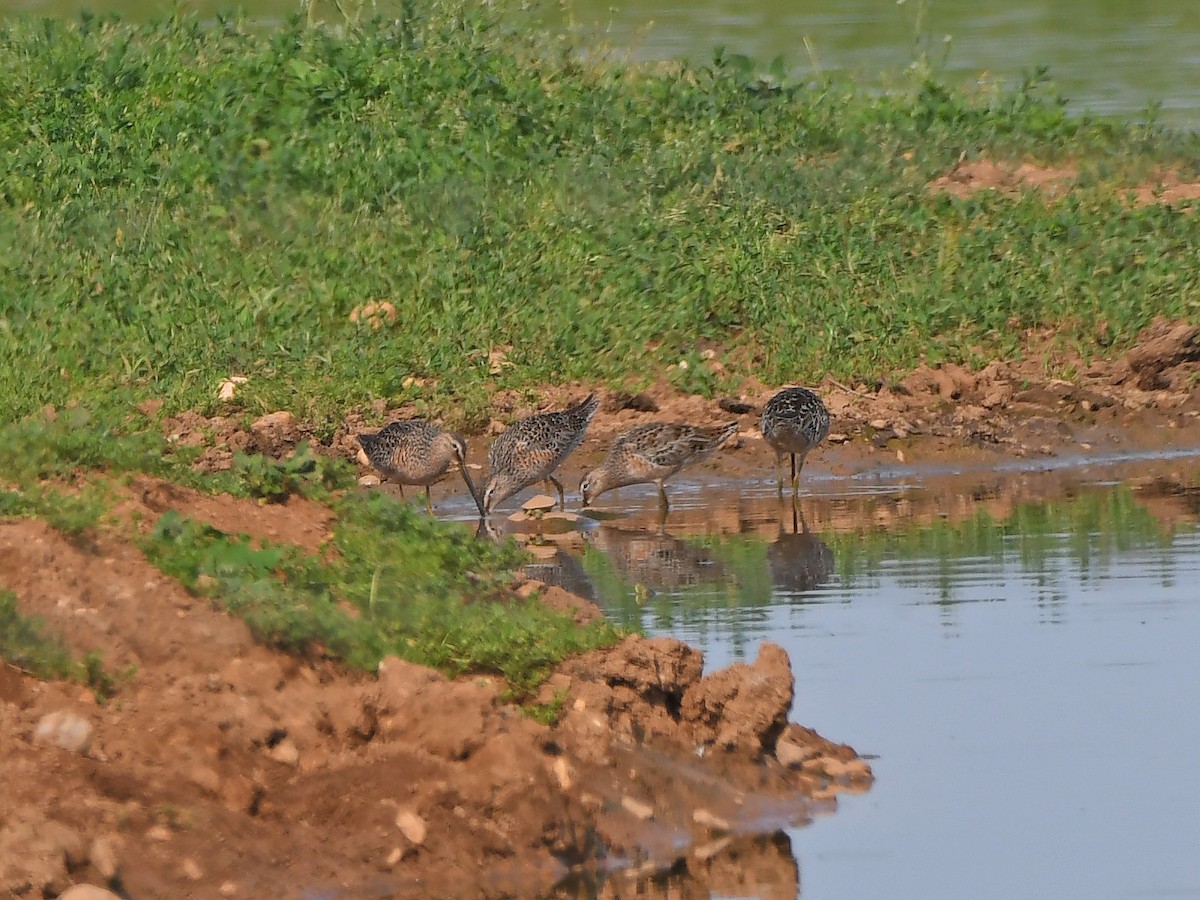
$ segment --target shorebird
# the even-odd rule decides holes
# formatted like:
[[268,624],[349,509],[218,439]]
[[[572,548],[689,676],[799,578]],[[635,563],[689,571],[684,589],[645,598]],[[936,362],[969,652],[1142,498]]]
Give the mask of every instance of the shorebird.
[[537,481],[552,485],[557,489],[560,507],[565,508],[563,487],[553,473],[568,455],[581,443],[587,428],[599,407],[599,400],[592,394],[578,405],[559,412],[537,414],[514,423],[493,442],[488,453],[489,475],[482,494],[481,512],[485,515],[498,503]]
[[461,434],[445,431],[432,423],[419,419],[392,422],[377,433],[356,436],[370,463],[381,475],[398,483],[403,498],[403,484],[425,486],[426,507],[432,513],[430,485],[444,477],[453,464],[457,464],[474,501],[482,514],[482,506],[479,495],[466,466],[466,443]]
[[830,418],[828,410],[817,394],[803,387],[791,387],[778,392],[765,405],[761,419],[761,429],[764,439],[776,452],[776,468],[781,494],[783,488],[782,475],[780,471],[783,455],[791,455],[791,484],[793,494],[797,492],[800,473],[808,453],[826,437],[830,428]]
[[617,438],[603,463],[585,476],[580,483],[580,492],[585,506],[605,492],[628,485],[653,482],[658,485],[661,505],[664,509],[669,505],[665,489],[666,480],[687,466],[698,463],[708,457],[738,431],[738,422],[718,427],[706,427],[664,423],[650,423],[630,429]]

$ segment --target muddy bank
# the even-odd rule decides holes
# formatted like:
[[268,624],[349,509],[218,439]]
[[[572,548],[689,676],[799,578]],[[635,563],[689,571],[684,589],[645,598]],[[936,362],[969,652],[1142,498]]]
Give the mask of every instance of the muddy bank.
[[[954,457],[980,459],[1052,457],[1064,453],[1200,445],[1200,404],[1194,387],[1200,380],[1200,326],[1160,319],[1143,330],[1129,351],[1116,360],[1087,362],[1069,357],[1053,345],[1053,334],[1028,333],[1029,351],[1023,361],[994,361],[974,372],[953,364],[920,367],[904,376],[848,385],[829,379],[817,386],[834,420],[828,443],[812,456],[811,465],[847,473],[889,457],[904,462]],[[758,415],[776,388],[743,377],[738,395],[707,398],[679,393],[664,377],[643,390],[599,389],[602,405],[580,450],[567,462],[569,473],[600,456],[616,434],[641,423],[668,420],[710,425],[739,421],[739,437],[726,445],[719,464],[729,469],[760,472],[774,461],[758,430]],[[234,416],[204,417],[190,412],[166,418],[161,425],[171,442],[205,448],[196,468],[206,472],[229,468],[236,450],[285,456],[301,441],[313,441],[314,429],[280,410],[246,424]],[[532,403],[518,392],[497,388],[492,392],[492,418],[487,427],[470,436],[472,460],[482,467],[487,444],[514,419],[571,403],[595,388],[590,384],[547,386]],[[390,406],[379,400],[370,409],[350,412],[327,443],[314,442],[321,451],[355,460],[360,452],[353,435],[390,421],[418,415],[416,405]],[[705,362],[715,377],[724,378],[735,368],[715,352]],[[1046,359],[1057,359],[1059,368],[1075,371],[1070,381],[1046,376]]]
[[[38,521],[0,522],[0,586],[15,593],[22,612],[40,616],[78,652],[99,648],[113,668],[136,667],[114,701],[102,707],[79,685],[38,682],[0,663],[0,742],[6,763],[0,798],[0,886],[15,896],[56,896],[76,882],[103,885],[131,897],[298,896],[317,890],[328,896],[539,896],[568,879],[596,886],[612,878],[694,878],[705,884],[729,884],[754,872],[727,862],[758,854],[772,877],[789,881],[777,843],[750,838],[833,809],[838,792],[866,790],[871,770],[854,752],[786,721],[794,684],[788,658],[780,648],[764,643],[755,662],[704,675],[700,653],[674,640],[630,638],[616,647],[570,661],[543,686],[540,700],[562,709],[556,726],[538,724],[504,699],[504,685],[493,676],[454,680],[394,658],[384,661],[377,677],[354,675],[256,645],[242,622],[215,611],[151,567],[133,546],[108,540],[83,550]],[[146,511],[174,503],[215,524],[228,516],[263,537],[286,533],[310,546],[328,526],[327,511],[312,503],[274,509],[228,498],[205,498],[141,478],[128,501]],[[558,588],[525,581],[514,589],[588,618],[600,611]]]

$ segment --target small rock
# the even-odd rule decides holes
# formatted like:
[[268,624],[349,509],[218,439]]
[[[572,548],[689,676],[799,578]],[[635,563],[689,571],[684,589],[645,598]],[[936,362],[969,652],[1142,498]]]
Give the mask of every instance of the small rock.
[[172,833],[170,829],[162,824],[158,824],[148,829],[145,833],[145,837],[149,840],[157,842],[168,842],[172,837]]
[[193,881],[200,881],[203,877],[203,871],[193,858],[185,858],[181,864],[181,870],[185,877]]
[[388,855],[386,858],[386,863],[388,867],[394,867],[403,857],[403,852],[400,847],[395,847]]
[[218,390],[218,399],[225,401],[232,400],[234,397],[238,386],[247,382],[249,378],[239,375],[233,375],[221,381]]
[[727,832],[731,830],[729,822],[725,819],[716,815],[705,809],[696,809],[693,813],[693,822],[696,824],[715,832]]
[[72,712],[60,710],[47,714],[40,719],[35,730],[35,741],[54,745],[70,752],[84,754],[90,746],[94,733],[94,727],[89,721]]
[[647,804],[637,800],[629,796],[624,796],[621,801],[621,806],[631,815],[640,820],[647,821],[653,818],[654,814],[653,808]]
[[363,487],[374,487],[381,484],[381,479],[378,475],[372,474],[367,474],[362,476],[358,480],[358,484]]
[[727,836],[706,844],[695,847],[692,854],[695,858],[703,862],[716,856],[725,850],[733,842],[733,837]]
[[68,889],[59,896],[59,900],[121,900],[117,895],[101,887],[90,884],[76,884]]
[[221,782],[219,774],[210,767],[202,765],[196,765],[188,772],[188,779],[207,793],[215,795],[219,793]]
[[287,411],[277,411],[261,416],[251,424],[251,431],[256,433],[261,432],[283,432],[289,430],[293,423],[293,415]]
[[826,437],[827,442],[835,444],[842,444],[846,443],[851,439],[847,433],[831,433]]
[[226,881],[221,884],[218,890],[222,896],[229,897],[236,895],[238,889],[236,884],[231,881]]
[[721,409],[730,413],[739,415],[754,412],[754,405],[732,398],[727,398],[719,399],[718,404]]
[[813,750],[792,740],[785,734],[776,744],[775,753],[777,760],[783,765],[790,768],[798,768],[813,755]]
[[870,427],[878,431],[888,428],[889,423],[884,419],[875,419],[870,422]]
[[293,767],[298,766],[300,758],[299,750],[293,742],[289,739],[284,739],[269,749],[268,755],[276,761]]
[[557,503],[556,499],[544,494],[539,494],[529,499],[522,505],[522,509],[528,512],[553,509]]
[[109,881],[116,877],[119,866],[117,852],[118,839],[111,835],[106,835],[95,839],[92,843],[88,855],[91,863],[102,877]]
[[558,756],[552,766],[553,773],[561,789],[565,791],[570,789],[573,783],[573,778],[571,769],[565,757]]
[[423,845],[427,834],[427,826],[424,820],[412,810],[402,809],[397,814],[395,822],[396,826],[410,843],[416,845]]

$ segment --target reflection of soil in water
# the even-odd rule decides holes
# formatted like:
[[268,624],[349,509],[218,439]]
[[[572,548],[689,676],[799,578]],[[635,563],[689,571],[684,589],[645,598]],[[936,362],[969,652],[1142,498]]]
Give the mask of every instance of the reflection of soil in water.
[[715,897],[751,897],[763,900],[793,900],[800,895],[800,874],[790,840],[783,831],[768,836],[748,838],[721,838],[695,848],[691,855],[679,861],[667,871],[645,874],[635,869],[609,876],[600,883],[580,880],[562,887],[554,896],[561,898],[597,898],[601,900],[625,900],[629,898],[660,898],[664,900],[688,900]]

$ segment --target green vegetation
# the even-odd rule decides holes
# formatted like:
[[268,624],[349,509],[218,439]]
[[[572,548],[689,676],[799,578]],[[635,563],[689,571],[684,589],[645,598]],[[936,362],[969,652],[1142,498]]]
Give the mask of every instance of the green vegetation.
[[78,660],[73,658],[69,649],[60,637],[46,632],[44,625],[38,618],[23,616],[17,608],[15,595],[8,591],[0,590],[0,660],[44,680],[63,679],[78,682],[92,690],[97,700],[102,702],[115,696],[119,689],[119,682],[132,677],[133,670],[115,676],[104,668],[102,655],[91,650]]
[[465,530],[441,525],[408,506],[375,493],[340,498],[331,555],[322,560],[287,547],[257,544],[242,536],[230,536],[171,512],[162,517],[143,547],[149,558],[164,571],[246,620],[258,638],[287,650],[304,652],[319,647],[325,654],[359,668],[374,669],[383,656],[392,654],[454,674],[493,672],[505,676],[513,696],[524,696],[539,684],[551,666],[568,655],[614,642],[619,633],[608,624],[584,627],[534,601],[511,601],[505,586],[510,568],[520,562],[513,549],[475,540]]
[[[1120,351],[1152,316],[1197,317],[1200,274],[1193,265],[1200,220],[1179,209],[1129,204],[1123,191],[1164,165],[1196,178],[1197,139],[1156,128],[1068,118],[1036,74],[1010,94],[971,96],[918,76],[908,88],[881,95],[833,80],[797,85],[720,52],[705,66],[644,68],[581,62],[585,49],[544,37],[514,6],[420,0],[402,3],[389,19],[342,29],[310,28],[298,19],[264,34],[231,19],[208,25],[185,18],[142,27],[88,17],[75,24],[23,20],[0,31],[0,395],[13,398],[17,415],[78,401],[114,423],[141,397],[160,397],[173,410],[260,412],[284,407],[325,434],[346,411],[379,398],[413,401],[462,425],[484,421],[491,390],[566,380],[650,380],[684,359],[691,365],[671,372],[684,389],[711,394],[745,374],[771,382],[832,376],[875,380],[927,358],[972,363],[1030,352],[1027,329],[1053,329],[1059,346],[1102,355]],[[963,157],[1060,161],[1078,168],[1080,185],[1061,201],[985,193],[964,201],[928,191],[927,184]],[[355,307],[384,298],[398,315],[378,329],[350,319]],[[216,399],[219,381],[234,373],[250,376],[233,402]],[[489,375],[489,349],[512,344],[502,374]],[[703,351],[715,347],[729,374],[707,364]]]
[[[442,523],[380,492],[359,492],[345,463],[316,455],[303,445],[287,460],[242,455],[223,477],[198,479],[188,466],[189,455],[175,456],[161,439],[151,434],[117,436],[96,425],[85,411],[74,410],[51,421],[35,417],[0,428],[0,485],[0,516],[38,517],[70,535],[90,537],[101,529],[121,527],[105,520],[114,492],[100,473],[116,476],[145,470],[203,488],[269,501],[296,494],[328,502],[336,514],[333,539],[320,555],[227,534],[169,510],[139,542],[151,563],[247,622],[260,640],[290,651],[321,654],[371,671],[384,655],[393,654],[457,675],[474,671],[503,674],[514,697],[524,697],[566,656],[614,642],[622,633],[606,624],[578,627],[571,617],[550,611],[534,600],[516,601],[506,587],[522,559],[514,545],[477,540],[462,526]],[[71,670],[63,654],[58,663],[41,670],[54,676]],[[46,656],[38,644],[32,657]]]

